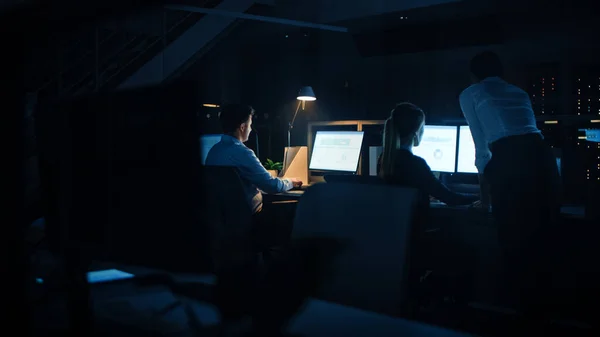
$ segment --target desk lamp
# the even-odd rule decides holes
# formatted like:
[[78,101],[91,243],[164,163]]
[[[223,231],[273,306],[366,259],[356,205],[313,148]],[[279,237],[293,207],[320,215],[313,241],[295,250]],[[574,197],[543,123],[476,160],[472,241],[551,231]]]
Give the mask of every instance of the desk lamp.
[[287,153],[291,147],[291,131],[293,128],[294,122],[301,106],[304,111],[306,101],[315,101],[316,97],[313,90],[311,86],[306,86],[301,88],[298,94],[297,99],[299,101],[296,109],[292,119],[288,125],[287,140],[287,149],[284,154],[284,158],[285,172],[287,169]]

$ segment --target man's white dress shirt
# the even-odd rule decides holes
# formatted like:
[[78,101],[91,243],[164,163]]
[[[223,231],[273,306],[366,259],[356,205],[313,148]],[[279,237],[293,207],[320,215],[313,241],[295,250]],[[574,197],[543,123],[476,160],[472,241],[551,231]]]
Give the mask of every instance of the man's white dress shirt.
[[279,193],[287,191],[293,188],[293,183],[288,179],[282,179],[274,177],[265,169],[253,151],[243,144],[240,140],[228,135],[223,135],[221,141],[213,146],[207,155],[206,162],[206,166],[227,166],[236,168],[244,184],[244,189],[249,203],[253,212],[259,211],[262,206],[262,197],[261,190],[267,193]]
[[512,136],[536,133],[541,135],[541,131],[537,127],[536,122],[529,95],[524,91],[498,77],[489,77],[476,84],[471,85],[460,94],[459,100],[462,111],[469,125],[476,149],[475,165],[481,175],[492,155],[489,149],[490,144],[502,138]]

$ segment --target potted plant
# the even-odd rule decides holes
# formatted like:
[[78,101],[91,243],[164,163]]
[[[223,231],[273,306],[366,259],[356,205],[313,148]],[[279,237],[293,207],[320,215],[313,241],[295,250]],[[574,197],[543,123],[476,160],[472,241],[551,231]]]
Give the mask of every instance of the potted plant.
[[278,176],[279,171],[281,171],[284,165],[280,162],[275,162],[271,159],[267,159],[267,160],[263,165],[268,172],[274,177]]

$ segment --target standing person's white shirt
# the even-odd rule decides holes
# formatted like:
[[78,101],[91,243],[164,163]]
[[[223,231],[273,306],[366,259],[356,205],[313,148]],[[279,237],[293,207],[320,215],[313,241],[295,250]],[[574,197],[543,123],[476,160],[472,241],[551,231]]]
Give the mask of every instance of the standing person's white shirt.
[[481,175],[484,171],[492,156],[488,146],[498,140],[505,137],[535,133],[542,134],[537,126],[529,95],[518,87],[508,83],[499,77],[488,77],[478,83],[471,85],[460,94],[459,100],[462,111],[469,125],[476,149],[475,165]]

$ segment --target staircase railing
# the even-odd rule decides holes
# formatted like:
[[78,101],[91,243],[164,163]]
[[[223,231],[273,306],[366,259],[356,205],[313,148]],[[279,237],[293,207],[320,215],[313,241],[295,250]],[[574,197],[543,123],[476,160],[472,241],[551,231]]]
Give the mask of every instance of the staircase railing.
[[[112,29],[103,29],[97,26],[94,31],[87,31],[79,36],[74,42],[69,42],[67,51],[62,51],[60,58],[64,63],[59,72],[55,72],[56,67],[42,67],[47,71],[45,75],[34,70],[33,74],[41,74],[42,84],[38,86],[37,92],[51,92],[55,90],[58,95],[65,96],[76,95],[95,90],[116,88],[120,83],[163,50],[202,18],[204,14],[192,12],[182,12],[181,16],[175,15],[173,23],[167,21],[168,16],[181,11],[163,9],[162,31],[161,37],[148,34],[134,34]],[[238,25],[240,20],[230,26],[204,47],[166,80],[171,80],[177,77],[197,61],[220,40],[231,32]],[[223,0],[205,0],[201,6],[209,8],[215,7]]]
[[[189,25],[189,21],[197,22],[202,17],[195,13],[188,13],[184,18],[163,33],[164,37],[158,37],[148,42],[144,49],[136,53],[133,57],[128,60],[112,74],[106,76],[107,78],[100,84],[104,88],[115,88],[119,85],[123,78],[130,74],[124,75],[124,72],[133,68],[136,70],[143,64],[151,59],[165,48],[171,41],[166,40],[166,36],[181,27],[184,23],[188,22],[185,26]],[[168,39],[170,40],[175,40],[176,38]],[[106,70],[102,73],[106,75]]]
[[[41,69],[46,70],[46,74],[34,68],[30,77],[39,74],[42,81],[37,87],[36,93],[47,92],[54,96],[53,89],[59,95],[64,96],[77,95],[92,90],[115,88],[122,79],[137,70],[138,64],[148,61],[187,30],[201,18],[204,14],[163,9],[163,32],[160,37],[147,34],[137,34],[132,37],[123,31],[107,30],[96,27],[95,32],[87,31],[74,42],[68,42],[69,50],[61,52],[61,58],[54,57],[50,59],[60,59],[64,61],[64,67],[57,72],[55,71],[56,67],[47,65]],[[174,22],[167,25],[167,15],[182,12],[181,16],[175,15]],[[205,6],[216,6],[220,1],[205,1]],[[77,54],[74,60],[71,56],[75,50]],[[95,46],[84,46],[91,43]],[[75,78],[71,75],[78,74]]]
[[173,81],[182,76],[182,74],[192,66],[198,62],[209,51],[217,44],[225,38],[232,32],[241,24],[246,20],[237,19],[239,20],[236,20],[213,39],[203,47],[195,54],[178,68],[168,77],[163,80],[167,82]]

